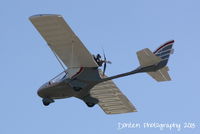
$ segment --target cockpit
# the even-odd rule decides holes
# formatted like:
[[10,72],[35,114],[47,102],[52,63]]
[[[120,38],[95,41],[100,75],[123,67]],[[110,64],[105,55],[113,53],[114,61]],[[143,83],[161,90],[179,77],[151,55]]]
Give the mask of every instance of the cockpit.
[[58,83],[64,80],[65,79],[69,78],[67,70],[66,70],[62,72],[46,83],[41,86],[41,88],[49,87],[50,86]]
[[49,81],[51,83],[57,83],[67,78],[68,78],[68,72],[66,70],[62,72],[58,75]]

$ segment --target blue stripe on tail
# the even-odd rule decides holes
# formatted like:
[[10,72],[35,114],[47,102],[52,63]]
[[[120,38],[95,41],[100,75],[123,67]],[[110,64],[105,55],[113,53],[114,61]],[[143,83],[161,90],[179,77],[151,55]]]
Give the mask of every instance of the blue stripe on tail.
[[169,57],[173,50],[172,48],[173,46],[174,40],[170,40],[172,41],[169,41],[162,45],[157,49],[154,51],[154,54],[164,60],[160,61],[162,62],[162,64],[166,65],[168,61]]

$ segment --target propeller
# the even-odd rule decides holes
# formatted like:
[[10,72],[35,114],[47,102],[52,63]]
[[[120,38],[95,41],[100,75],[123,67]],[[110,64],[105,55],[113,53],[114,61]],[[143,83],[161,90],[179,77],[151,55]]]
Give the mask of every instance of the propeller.
[[103,51],[103,58],[104,56],[103,64],[104,62],[103,71],[103,77],[105,74],[106,68],[107,66],[107,62],[108,64],[112,64],[112,62],[111,61],[107,61],[104,50]]

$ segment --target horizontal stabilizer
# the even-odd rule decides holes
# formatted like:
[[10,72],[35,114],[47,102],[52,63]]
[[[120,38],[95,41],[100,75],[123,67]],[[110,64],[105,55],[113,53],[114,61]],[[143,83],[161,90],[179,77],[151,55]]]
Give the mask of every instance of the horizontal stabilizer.
[[147,48],[144,49],[139,51],[138,50],[137,55],[141,66],[144,67],[152,65],[160,62],[162,59],[154,54]]
[[165,66],[165,67],[154,72],[147,72],[149,75],[157,81],[159,82],[164,81],[170,81],[171,79],[168,73],[169,70],[167,66]]

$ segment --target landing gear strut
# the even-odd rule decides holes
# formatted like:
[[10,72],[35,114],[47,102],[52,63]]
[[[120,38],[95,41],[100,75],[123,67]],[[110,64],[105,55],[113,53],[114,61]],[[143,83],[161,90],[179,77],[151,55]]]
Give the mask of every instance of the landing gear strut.
[[54,102],[54,100],[52,99],[47,98],[43,98],[42,101],[45,106],[48,106],[49,104]]

